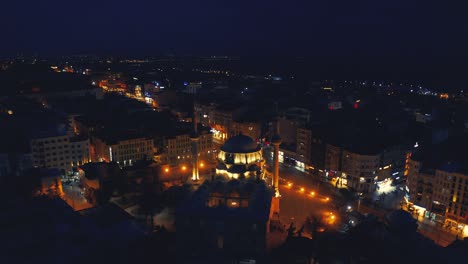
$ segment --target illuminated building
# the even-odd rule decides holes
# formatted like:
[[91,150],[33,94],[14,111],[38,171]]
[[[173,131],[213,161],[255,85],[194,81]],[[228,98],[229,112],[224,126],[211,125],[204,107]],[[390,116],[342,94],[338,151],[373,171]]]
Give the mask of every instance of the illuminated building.
[[54,136],[50,135],[43,137],[38,137],[31,140],[31,149],[33,166],[39,168],[56,168],[62,171],[62,173],[68,173],[72,172],[72,169],[91,161],[89,146],[89,139],[84,137],[70,136],[67,134],[58,135]]
[[297,141],[296,150],[297,160],[296,164],[299,168],[304,169],[307,165],[311,165],[312,163],[311,157],[312,151],[312,132],[310,129],[306,128],[298,128],[297,131]]
[[276,219],[279,213],[279,191],[278,187],[279,171],[279,145],[281,141],[279,134],[275,136],[273,142],[275,149],[275,157],[274,170],[272,174],[271,183],[265,181],[263,166],[264,162],[261,147],[251,138],[245,135],[240,134],[227,140],[218,154],[218,165],[216,171],[211,180],[205,180],[176,211],[176,223],[179,247],[183,255],[190,257],[198,253],[200,257],[207,256],[215,251],[233,253],[237,256],[258,258],[265,255],[267,235],[270,230],[270,225],[278,223]]
[[[166,144],[167,148],[166,155],[168,161],[171,165],[175,165],[191,163],[192,159],[192,146],[191,142],[190,133],[189,132],[178,135],[172,136],[166,138]],[[213,156],[212,141],[212,135],[209,131],[205,130],[200,130],[198,134],[198,145],[197,150],[199,154],[199,160],[211,161]]]
[[223,175],[229,178],[234,178],[234,179],[250,177],[256,177],[258,171],[260,171],[265,161],[263,160],[261,147],[251,138],[242,134],[240,134],[227,140],[218,153],[218,159],[219,163],[215,172],[219,175]]
[[342,172],[346,172],[347,178],[347,186],[352,188],[361,193],[369,193],[373,192],[376,188],[377,174],[379,168],[380,162],[380,155],[367,155],[355,153],[345,150],[343,151]]
[[[318,168],[323,169],[325,161],[325,144],[318,130],[314,130],[311,126],[306,123],[310,118],[310,113],[304,109],[298,108],[301,110],[291,111],[287,112],[288,117],[279,118],[278,120],[280,127],[280,134],[283,140],[280,150],[280,163],[292,165],[297,169],[301,171]],[[285,155],[281,155],[282,152]]]
[[194,110],[198,113],[198,117],[202,125],[211,127],[211,130],[213,134],[213,141],[214,145],[220,147],[227,139],[240,133],[248,136],[256,140],[260,138],[261,134],[261,124],[256,120],[252,119],[253,113],[254,110],[241,107],[236,105],[232,106],[223,105],[217,106],[213,104],[208,105],[196,104]]
[[407,186],[409,189],[409,202],[416,207],[419,207],[419,213],[425,217],[443,222],[444,221],[456,228],[463,229],[465,237],[468,233],[465,227],[468,223],[468,173],[467,166],[468,162],[465,154],[466,148],[463,147],[463,142],[458,141],[427,146],[426,148],[420,148],[411,155],[408,164]]
[[220,179],[212,181],[204,181],[188,199],[176,209],[177,246],[180,258],[194,259],[192,257],[203,258],[208,258],[216,252],[223,252],[245,258],[257,258],[265,255],[267,239],[272,214],[271,207],[273,192],[263,181],[247,180],[246,181],[234,180],[226,181]]
[[106,135],[94,136],[94,144],[96,155],[94,159],[97,161],[116,162],[123,167],[130,166],[139,160],[152,160],[154,152],[153,149],[153,139],[136,135],[132,135],[127,135],[114,136]]
[[357,146],[350,145],[346,147],[341,147],[330,144],[327,144],[325,154],[325,169],[324,174],[331,178],[336,177],[335,183],[342,187],[346,186],[352,188],[357,192],[366,194],[374,192],[378,186],[383,188],[383,185],[391,184],[392,179],[402,176],[404,171],[406,151],[404,145],[392,145],[385,147],[368,147],[361,144]]

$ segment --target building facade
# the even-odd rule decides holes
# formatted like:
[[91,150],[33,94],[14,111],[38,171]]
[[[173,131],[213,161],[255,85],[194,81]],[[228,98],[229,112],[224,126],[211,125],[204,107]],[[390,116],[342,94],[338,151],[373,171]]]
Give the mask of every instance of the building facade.
[[108,162],[115,162],[123,167],[132,165],[139,160],[152,160],[154,153],[153,139],[144,137],[130,137],[126,138],[114,139],[103,137],[98,137],[96,136],[94,141],[95,155],[93,160],[101,162],[103,161]]
[[468,174],[452,170],[449,165],[440,167],[436,169],[428,169],[422,161],[414,159],[410,159],[408,165],[407,185],[409,190],[410,199],[410,203],[417,206],[421,209],[419,213],[426,217],[440,222],[446,221],[456,226],[460,225],[464,226],[468,224]]
[[[168,163],[172,165],[190,164],[192,157],[192,147],[190,139],[190,135],[188,133],[186,134],[179,135],[172,137],[167,137],[166,142],[167,149],[166,154]],[[207,131],[201,131],[199,137],[198,145],[199,161],[212,161],[214,156],[212,143],[213,141],[213,134]]]
[[360,193],[370,193],[376,190],[376,183],[378,178],[376,173],[379,171],[380,159],[380,155],[365,155],[359,154],[344,150],[342,155],[342,173],[345,173],[347,177],[347,186],[352,188],[356,191]]
[[37,168],[57,168],[63,173],[70,173],[79,166],[91,161],[89,146],[89,139],[87,138],[66,135],[51,136],[32,139],[30,143],[31,145],[31,150],[33,166]]

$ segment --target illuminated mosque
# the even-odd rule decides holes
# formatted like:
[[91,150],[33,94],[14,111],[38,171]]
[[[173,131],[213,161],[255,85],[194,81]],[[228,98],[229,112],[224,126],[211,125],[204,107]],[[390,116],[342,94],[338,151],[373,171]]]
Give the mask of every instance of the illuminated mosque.
[[[227,140],[218,153],[218,164],[211,179],[206,179],[201,183],[198,171],[198,162],[197,155],[194,155],[192,177],[195,189],[187,200],[176,209],[176,226],[181,248],[189,254],[209,254],[219,250],[258,256],[265,252],[267,236],[273,224],[279,224],[279,202],[280,196],[278,187],[279,169],[279,147],[281,140],[278,134],[278,124],[276,124],[276,132],[272,140],[274,151],[273,170],[270,177],[266,177],[265,162],[263,158],[261,146],[248,136],[241,134],[234,136]],[[197,148],[197,135],[195,127],[192,139],[194,154]]]
[[263,166],[265,162],[263,159],[261,146],[259,145],[251,138],[240,133],[239,135],[232,137],[225,142],[218,154],[218,165],[216,169],[216,174],[226,176],[231,179],[239,179],[251,177],[257,177],[262,171]]

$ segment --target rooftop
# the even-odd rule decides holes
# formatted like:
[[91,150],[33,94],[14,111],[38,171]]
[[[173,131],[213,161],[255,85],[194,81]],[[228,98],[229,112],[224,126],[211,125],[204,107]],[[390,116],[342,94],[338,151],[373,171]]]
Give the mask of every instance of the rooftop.
[[[177,210],[178,215],[187,215],[209,217],[224,219],[237,219],[239,220],[246,219],[258,221],[268,221],[273,193],[263,181],[243,180],[234,180],[226,181],[222,179],[217,179],[213,181],[205,181]],[[213,193],[218,193],[225,195],[235,192],[240,197],[248,197],[248,201],[249,206],[245,208],[230,208],[225,206],[209,207],[207,205],[208,200]]]
[[248,136],[241,134],[238,135],[230,138],[224,143],[224,144],[221,148],[222,151],[229,153],[250,153],[259,151],[262,147],[253,140],[253,139]]

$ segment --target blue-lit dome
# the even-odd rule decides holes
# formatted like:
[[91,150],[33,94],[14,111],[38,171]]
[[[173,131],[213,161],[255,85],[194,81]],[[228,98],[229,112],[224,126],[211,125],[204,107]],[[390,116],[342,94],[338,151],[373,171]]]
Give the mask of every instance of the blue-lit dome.
[[261,148],[253,139],[245,135],[239,134],[239,135],[232,137],[226,141],[224,145],[221,148],[221,150],[227,153],[250,153],[259,151]]

